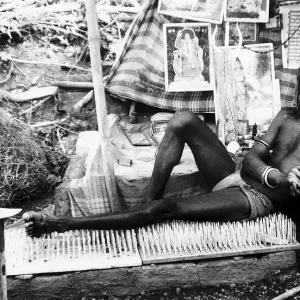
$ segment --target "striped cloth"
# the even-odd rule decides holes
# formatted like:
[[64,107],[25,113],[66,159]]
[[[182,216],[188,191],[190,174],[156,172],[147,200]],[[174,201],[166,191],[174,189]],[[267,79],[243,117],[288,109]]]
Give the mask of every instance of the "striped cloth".
[[[195,112],[214,112],[213,91],[197,92],[165,92],[164,64],[163,35],[163,23],[178,23],[185,22],[184,20],[163,15],[157,13],[157,0],[149,0],[148,5],[144,6],[143,10],[139,13],[128,31],[124,40],[122,52],[116,60],[107,81],[106,89],[111,93],[119,97],[138,101],[153,106],[174,111],[185,108]],[[221,41],[221,36],[216,39]]]
[[[157,6],[158,0],[148,0],[148,4],[144,6],[143,10],[138,14],[128,30],[124,40],[122,51],[119,55],[107,79],[107,83],[106,87],[107,91],[120,98],[133,100],[163,109],[176,110],[185,108],[197,113],[202,112],[214,112],[214,107],[213,94],[211,91],[201,92],[165,92],[164,65],[163,34],[163,23],[176,23],[187,22],[186,20],[175,18],[157,13]],[[274,51],[275,63],[276,77],[280,79],[281,87],[281,100],[284,107],[294,105],[294,97],[296,82],[296,70],[284,69],[282,64],[281,51],[281,45]],[[281,42],[280,30],[275,30],[264,29],[265,25],[261,23],[261,28],[259,36],[259,43],[273,43],[275,49]],[[220,46],[224,45],[224,34],[222,26],[217,26],[216,45]],[[211,25],[213,30],[215,25]]]
[[72,179],[70,182],[67,190],[70,202],[72,217],[78,217],[87,216],[111,212],[111,209],[107,193],[107,189],[105,181],[105,176],[101,175],[94,176],[90,176],[86,175],[86,176],[80,179]]

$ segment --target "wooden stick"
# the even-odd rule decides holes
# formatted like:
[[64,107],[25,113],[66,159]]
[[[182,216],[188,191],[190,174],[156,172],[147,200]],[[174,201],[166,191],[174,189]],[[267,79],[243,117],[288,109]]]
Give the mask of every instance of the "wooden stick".
[[45,75],[45,79],[48,81],[63,81],[80,82],[92,82],[92,75],[90,72],[89,74],[71,75],[48,75],[50,76]]
[[50,96],[38,102],[36,105],[32,106],[29,108],[23,111],[19,114],[20,116],[24,114],[32,113],[37,108],[43,105],[47,100],[51,99],[52,96]]
[[51,85],[59,87],[68,88],[83,88],[92,89],[94,86],[92,82],[81,82],[63,81],[53,81],[52,80]]
[[100,137],[103,167],[109,202],[112,211],[120,210],[120,205],[114,173],[113,162],[110,150],[110,143],[109,132],[107,122],[107,112],[104,88],[100,50],[100,40],[101,42],[97,20],[96,0],[86,0],[86,7],[88,30],[88,37],[90,49],[90,54],[95,96],[96,107],[98,126]]
[[272,299],[275,300],[284,300],[294,296],[298,293],[300,292],[300,286],[298,286],[294,288],[289,290],[282,294]]
[[8,99],[9,100],[16,102],[24,102],[29,101],[35,99],[51,96],[58,93],[58,87],[54,86],[50,86],[48,87],[36,88],[36,89],[21,93],[17,94],[12,94],[4,90],[0,89],[0,96],[2,96]]
[[69,116],[68,116],[64,118],[59,120],[53,121],[47,121],[34,124],[30,126],[31,128],[42,127],[53,125],[54,125],[65,122],[66,121],[69,119]]
[[81,34],[76,32],[77,31],[72,31],[68,30],[55,26],[49,25],[45,25],[45,27],[50,28],[54,30],[60,31],[67,34],[72,34],[81,38],[85,40],[87,40],[87,36],[86,38],[85,36]]
[[0,219],[0,299],[3,300],[7,300],[7,284],[5,270],[6,269],[5,262],[5,249],[4,230],[4,219]]
[[[86,45],[82,51],[80,55],[76,60],[74,65],[77,65],[82,59],[86,52],[88,48],[88,44],[86,44]],[[71,68],[68,73],[67,75],[68,75],[72,72],[73,68]]]
[[78,111],[88,102],[93,98],[94,91],[92,90],[87,94],[73,106],[74,110]]
[[77,66],[66,64],[55,63],[51,62],[43,61],[32,61],[16,59],[6,55],[2,55],[3,58],[11,61],[28,64],[35,64],[50,65],[64,67],[71,68],[75,68],[83,71],[90,72],[92,71],[88,69],[87,69]]
[[131,13],[139,13],[141,11],[141,7],[131,7],[113,6],[101,5],[97,4],[97,11],[112,13],[124,12]]

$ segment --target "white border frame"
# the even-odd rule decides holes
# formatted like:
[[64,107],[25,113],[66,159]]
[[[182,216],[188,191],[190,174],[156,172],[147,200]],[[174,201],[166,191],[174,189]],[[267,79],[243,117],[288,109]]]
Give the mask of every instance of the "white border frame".
[[[278,81],[276,81],[275,74],[275,66],[274,55],[270,55],[271,59],[272,72],[271,73],[273,97],[272,98],[272,117],[274,118],[278,112],[278,106],[280,106],[278,98],[279,96],[275,93],[278,93]],[[242,49],[248,48],[259,51],[259,47],[260,48],[270,47],[268,48],[270,49],[261,51],[261,52],[273,50],[274,48],[272,43],[264,43],[260,44],[256,44],[246,45],[242,47],[244,48],[239,48],[235,46],[226,46],[218,47],[215,51],[219,51],[217,49],[231,49],[234,51],[238,51]],[[225,122],[224,124],[224,128],[220,129],[218,134],[219,134],[223,135],[218,137],[223,141],[222,139],[227,135],[227,132],[225,132]],[[219,109],[216,115],[216,119],[219,119],[221,113],[224,117],[222,110],[221,112]],[[218,107],[220,107],[220,103],[218,103]],[[218,102],[221,99],[217,99]]]
[[[224,18],[226,22],[235,22],[254,23],[268,23],[269,19],[269,10],[270,0],[266,0],[267,3],[266,8],[266,16],[263,17],[265,18],[231,18],[227,16],[227,11],[228,1],[230,0],[225,0]],[[241,0],[237,0],[235,1],[240,1],[241,4],[242,2]]]
[[[243,35],[243,32],[240,27],[240,24],[247,24],[247,23],[254,26],[254,30],[255,40],[242,40],[242,44],[244,45],[257,43],[258,41],[258,25],[259,24],[250,22],[245,23],[241,22],[243,23],[238,24],[240,30]],[[228,36],[229,45],[232,46],[234,45],[234,40],[230,38],[230,27],[232,26],[236,26],[236,23],[238,22],[230,22],[229,21],[228,26],[225,27],[227,31],[227,29],[228,28]],[[227,32],[226,31],[226,36],[227,34]],[[240,40],[236,41],[239,42],[239,41]]]
[[[222,1],[222,8],[220,12],[219,17],[218,19],[212,19],[208,17],[203,16],[202,17],[200,12],[189,12],[178,10],[171,11],[165,10],[161,10],[161,5],[164,0],[159,0],[158,7],[158,13],[184,19],[189,19],[195,21],[209,23],[217,24],[221,24],[223,20],[225,9],[225,0],[220,0],[218,1]],[[180,0],[183,1],[185,0]]]
[[[163,24],[163,32],[164,54],[164,59],[165,81],[165,88],[166,92],[186,92],[207,91],[214,91],[215,93],[215,79],[213,63],[214,63],[213,56],[212,41],[211,24],[207,23],[166,23],[168,24]],[[210,79],[208,87],[203,87],[203,89],[187,90],[173,90],[169,88],[169,73],[168,69],[167,50],[168,52],[166,38],[167,40],[167,28],[170,27],[178,27],[182,29],[184,28],[195,27],[200,27],[198,26],[207,27],[208,31],[208,41],[207,41],[209,48],[209,75]]]

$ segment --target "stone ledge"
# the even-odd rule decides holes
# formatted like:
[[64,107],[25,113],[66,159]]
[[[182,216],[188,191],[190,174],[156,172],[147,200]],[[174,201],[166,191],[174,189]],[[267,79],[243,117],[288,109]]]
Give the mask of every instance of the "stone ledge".
[[296,256],[295,251],[286,251],[258,256],[252,256],[201,261],[153,265],[128,268],[122,268],[80,272],[76,272],[61,274],[42,274],[36,275],[31,279],[23,280],[13,277],[8,277],[8,298],[11,300],[34,300],[32,299],[67,300],[82,299],[82,297],[99,299],[102,296],[125,296],[158,291],[166,291],[172,288],[197,288],[206,286],[227,285],[249,282],[247,283],[297,273]]

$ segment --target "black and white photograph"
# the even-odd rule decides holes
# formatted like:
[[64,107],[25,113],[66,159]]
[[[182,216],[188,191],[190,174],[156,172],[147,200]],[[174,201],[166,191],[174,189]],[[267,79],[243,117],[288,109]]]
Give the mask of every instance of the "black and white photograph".
[[255,23],[229,23],[229,45],[239,44],[239,35],[236,26],[238,26],[242,34],[242,44],[252,44],[257,43],[258,33],[258,25]]
[[225,21],[232,22],[246,22],[263,23],[267,23],[269,20],[269,0],[249,0],[245,1],[235,0],[226,0],[225,13]]
[[212,55],[210,37],[211,35],[210,24],[192,23],[181,23],[179,24],[164,24],[164,38],[165,82],[165,87],[166,91],[196,91],[213,90],[213,76],[211,68]]
[[185,1],[179,0],[159,0],[158,8],[158,12],[163,14],[177,16],[175,17],[185,18],[197,21],[204,22],[208,22],[217,24],[221,24],[222,22],[225,5],[225,0],[189,0]]
[[[263,23],[270,3],[266,0],[92,0],[0,0],[0,300],[275,300],[300,299],[300,63],[300,4],[300,0],[273,0],[270,5],[270,23]],[[223,21],[227,2],[229,17],[237,20]],[[281,12],[283,28],[274,17]]]
[[256,125],[260,129],[268,127],[278,110],[278,104],[277,97],[278,89],[276,89],[273,50],[273,45],[269,43],[266,44],[259,44],[247,45],[243,48],[238,49],[232,46],[226,47],[222,47],[223,54],[226,60],[224,64],[224,69],[226,70],[223,74],[224,78],[216,78],[219,85],[225,85],[221,88],[225,91],[220,98],[222,110],[221,112],[225,121],[224,126],[225,137],[231,132],[235,132],[239,135],[245,135],[252,125]]

